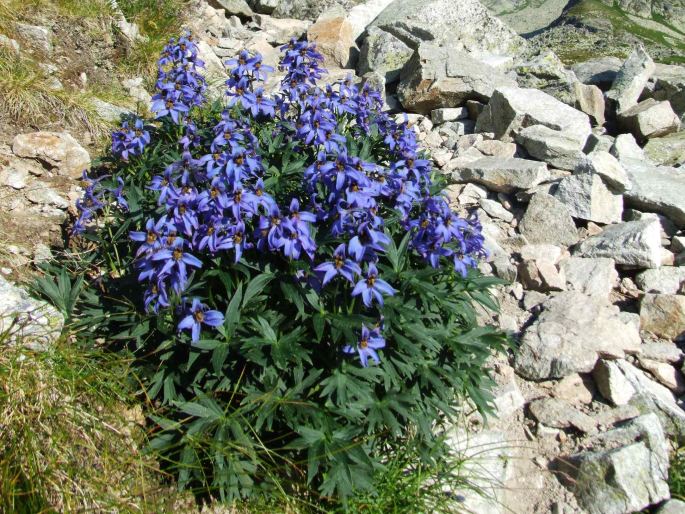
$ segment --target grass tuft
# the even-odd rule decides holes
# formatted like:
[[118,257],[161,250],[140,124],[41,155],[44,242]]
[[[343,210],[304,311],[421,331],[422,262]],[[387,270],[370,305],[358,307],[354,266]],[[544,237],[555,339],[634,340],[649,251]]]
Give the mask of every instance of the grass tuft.
[[134,408],[123,377],[129,376],[128,363],[120,358],[77,347],[67,339],[60,340],[45,353],[34,353],[20,346],[9,346],[6,340],[0,340],[0,512],[11,513],[109,511],[139,512],[154,510],[159,505],[160,491],[158,477],[151,460],[143,457],[139,448],[143,441],[141,425],[144,421],[141,410]]

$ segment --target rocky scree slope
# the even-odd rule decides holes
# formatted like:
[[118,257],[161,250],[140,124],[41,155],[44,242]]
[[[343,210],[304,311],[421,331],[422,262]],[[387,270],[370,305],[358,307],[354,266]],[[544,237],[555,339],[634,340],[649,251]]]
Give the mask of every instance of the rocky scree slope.
[[[387,109],[408,120],[431,155],[437,171],[450,179],[449,196],[455,207],[465,213],[475,211],[481,218],[490,255],[480,268],[511,282],[497,291],[503,311],[491,318],[485,312],[482,319],[512,332],[520,346],[513,356],[494,359],[491,363],[498,385],[494,393],[495,416],[487,421],[471,414],[447,434],[455,449],[468,456],[476,482],[488,493],[485,497],[466,491],[452,491],[461,508],[477,512],[558,512],[629,513],[653,506],[661,512],[683,512],[684,505],[671,498],[667,485],[669,454],[681,440],[685,424],[682,344],[685,333],[685,113],[685,67],[656,64],[645,49],[637,45],[626,60],[598,58],[567,68],[553,51],[535,49],[475,0],[454,3],[450,0],[371,0],[354,4],[336,3],[322,12],[317,2],[198,0],[189,5],[188,27],[200,38],[198,44],[214,94],[220,95],[226,72],[223,61],[243,48],[262,53],[267,64],[277,64],[278,46],[300,35],[316,41],[333,79],[351,75],[384,91]],[[63,131],[17,133],[3,151],[0,188],[18,200],[0,207],[14,216],[25,216],[59,231],[79,193],[78,172],[90,159],[80,143]],[[6,327],[29,299],[2,281],[14,300],[3,306]],[[61,324],[51,315],[37,324],[52,327],[38,339],[47,345]],[[70,193],[52,187],[43,177],[64,179]],[[303,19],[277,18],[287,5]],[[277,72],[266,87],[277,88],[280,78]]]

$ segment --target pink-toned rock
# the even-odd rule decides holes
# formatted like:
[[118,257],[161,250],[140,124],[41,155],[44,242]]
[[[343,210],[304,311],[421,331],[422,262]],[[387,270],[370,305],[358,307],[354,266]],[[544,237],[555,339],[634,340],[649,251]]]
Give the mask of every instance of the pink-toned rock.
[[358,50],[354,38],[354,31],[352,26],[344,17],[332,17],[319,20],[310,27],[307,32],[308,40],[316,43],[317,49],[325,58],[324,65],[328,67],[336,67],[345,68],[352,67],[354,58]]
[[35,133],[19,134],[14,138],[12,149],[15,155],[26,158],[37,159],[55,169],[58,174],[75,178],[79,177],[85,169],[89,168],[91,160],[87,151],[69,134],[65,132],[33,132]]

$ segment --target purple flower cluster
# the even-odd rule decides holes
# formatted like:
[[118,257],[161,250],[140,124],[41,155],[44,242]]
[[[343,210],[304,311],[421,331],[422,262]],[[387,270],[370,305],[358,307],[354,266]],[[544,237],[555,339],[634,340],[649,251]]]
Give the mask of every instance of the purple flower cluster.
[[[323,59],[311,42],[292,40],[284,47],[279,69],[285,73],[279,93],[269,98],[262,85],[272,68],[264,64],[261,56],[244,51],[226,64],[231,66],[227,87],[228,105],[209,136],[197,129],[188,116],[189,109],[204,102],[205,81],[195,69],[203,64],[197,59],[197,49],[189,35],[169,43],[159,63],[159,78],[152,108],[158,118],[169,117],[183,128],[178,159],[152,178],[148,188],[157,192],[162,217],[147,220],[145,230],[129,234],[138,245],[137,258],[140,280],[146,283],[145,306],[155,312],[180,302],[185,313],[177,329],[190,330],[193,342],[199,340],[202,324],[213,328],[224,322],[221,313],[209,310],[199,299],[184,297],[192,273],[202,268],[212,258],[228,252],[236,263],[246,254],[279,255],[286,260],[304,260],[311,272],[298,272],[295,277],[320,292],[334,282],[348,296],[359,299],[365,308],[378,313],[386,298],[397,291],[380,275],[378,263],[390,242],[384,223],[388,216],[399,217],[402,228],[411,234],[411,249],[436,268],[448,260],[463,276],[484,252],[480,227],[476,219],[463,219],[453,213],[444,197],[431,195],[431,163],[420,155],[414,129],[382,112],[383,98],[368,86],[357,87],[350,78],[321,89],[316,83],[326,71],[321,67]],[[279,137],[307,159],[297,191],[279,201],[265,188],[266,168],[254,131],[262,123],[270,123],[272,137]],[[370,359],[379,363],[377,350],[385,346],[380,327],[370,331],[364,326],[357,345],[344,347],[344,353],[357,353],[364,367]],[[113,137],[113,151],[124,160],[143,151],[150,138],[136,123],[136,129]],[[353,152],[353,140],[364,141],[371,135],[386,147],[376,161],[362,159]],[[97,206],[98,198],[88,188],[84,202]],[[317,245],[317,241],[335,241],[335,247]]]
[[101,177],[97,179],[90,178],[84,169],[80,183],[84,190],[84,196],[76,201],[76,208],[79,215],[72,228],[72,235],[78,235],[83,234],[86,230],[87,225],[92,221],[98,212],[107,206],[114,206],[124,211],[128,211],[128,204],[123,194],[124,184],[123,179],[117,178],[117,188],[108,188],[103,186],[101,182],[106,176]]
[[157,93],[152,98],[151,110],[159,118],[169,115],[175,124],[179,124],[188,114],[191,107],[201,105],[205,100],[206,82],[203,76],[198,72],[198,68],[204,67],[203,61],[198,58],[198,49],[190,34],[186,34],[177,40],[173,39],[166,45],[158,62],[158,78],[156,84]]
[[138,156],[142,154],[145,148],[150,142],[150,133],[145,128],[142,119],[138,119],[134,122],[134,126],[131,128],[128,121],[124,121],[120,129],[112,132],[112,154],[126,161],[132,156]]

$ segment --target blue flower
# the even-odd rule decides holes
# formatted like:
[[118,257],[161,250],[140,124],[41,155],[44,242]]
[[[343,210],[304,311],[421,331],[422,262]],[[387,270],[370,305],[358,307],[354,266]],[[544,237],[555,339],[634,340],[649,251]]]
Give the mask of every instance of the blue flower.
[[395,291],[388,283],[378,277],[378,271],[374,263],[369,263],[367,270],[366,277],[358,282],[352,292],[352,296],[356,296],[361,294],[363,302],[366,307],[371,307],[375,298],[377,304],[383,305],[383,295],[393,296]]
[[343,348],[343,352],[349,354],[358,353],[362,366],[367,368],[369,357],[377,364],[380,364],[380,359],[376,351],[386,346],[385,340],[380,334],[380,329],[376,328],[371,331],[364,325],[362,325],[362,332],[359,340],[355,346],[347,345]]
[[209,310],[206,304],[201,303],[199,299],[193,298],[189,313],[178,323],[178,330],[191,330],[192,341],[196,342],[200,339],[201,328],[203,324],[212,327],[218,327],[224,323],[224,317],[221,312],[214,310]]
[[342,276],[350,282],[354,283],[356,276],[361,274],[361,270],[358,264],[351,260],[346,258],[345,243],[338,246],[334,252],[334,258],[332,262],[325,262],[314,268],[314,270],[324,274],[322,282],[324,286],[338,275]]

